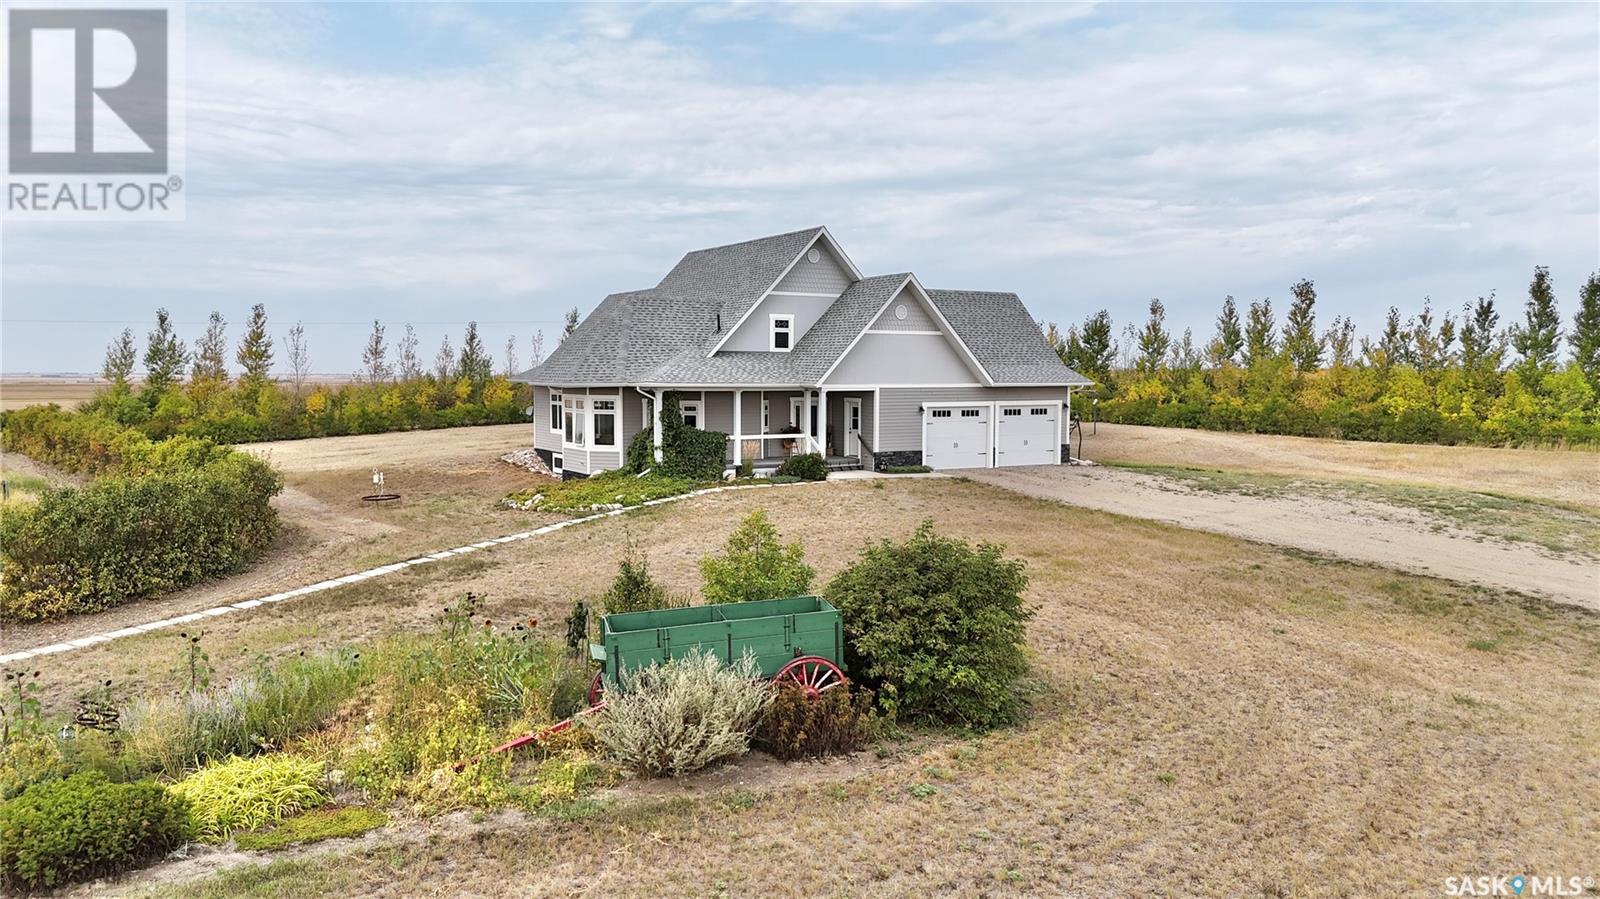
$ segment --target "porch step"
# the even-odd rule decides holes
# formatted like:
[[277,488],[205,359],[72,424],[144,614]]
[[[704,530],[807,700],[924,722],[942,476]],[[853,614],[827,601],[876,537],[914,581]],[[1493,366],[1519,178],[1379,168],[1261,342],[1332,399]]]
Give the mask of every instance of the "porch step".
[[863,466],[859,460],[855,459],[840,459],[826,461],[826,467],[829,472],[854,471],[861,470]]

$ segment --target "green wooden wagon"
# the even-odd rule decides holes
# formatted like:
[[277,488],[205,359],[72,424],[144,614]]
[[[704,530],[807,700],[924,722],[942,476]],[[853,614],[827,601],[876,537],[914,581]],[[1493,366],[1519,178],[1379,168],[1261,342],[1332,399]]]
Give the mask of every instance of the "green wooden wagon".
[[601,643],[590,643],[590,657],[601,665],[591,684],[588,697],[591,707],[599,705],[607,684],[620,685],[623,673],[681,657],[694,649],[710,653],[730,664],[750,652],[763,676],[779,683],[795,683],[812,695],[847,682],[842,668],[843,638],[839,611],[817,595],[776,599],[616,614],[601,617]]

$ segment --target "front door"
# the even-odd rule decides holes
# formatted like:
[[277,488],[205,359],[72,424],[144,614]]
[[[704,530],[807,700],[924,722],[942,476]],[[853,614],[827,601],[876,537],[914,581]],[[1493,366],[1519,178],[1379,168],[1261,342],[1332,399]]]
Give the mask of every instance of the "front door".
[[844,401],[845,419],[844,456],[856,457],[860,455],[860,437],[862,402],[859,398],[846,398]]

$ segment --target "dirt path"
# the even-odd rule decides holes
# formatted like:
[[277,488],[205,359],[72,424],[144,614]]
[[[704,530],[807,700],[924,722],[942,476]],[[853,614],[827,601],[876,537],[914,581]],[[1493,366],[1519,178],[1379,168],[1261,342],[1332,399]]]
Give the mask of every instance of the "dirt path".
[[1600,564],[1585,558],[1559,555],[1531,544],[1489,538],[1443,524],[1419,511],[1380,503],[1299,495],[1273,496],[1231,495],[1200,490],[1160,475],[1102,467],[1048,467],[966,471],[968,478],[1027,495],[1135,517],[1149,519],[1446,579],[1529,593],[1600,611]]
[[1379,443],[1123,425],[1100,424],[1083,438],[1082,454],[1090,460],[1198,467],[1322,478],[1341,478],[1394,483],[1421,484],[1478,491],[1490,491],[1600,507],[1600,453],[1588,450],[1539,450]]

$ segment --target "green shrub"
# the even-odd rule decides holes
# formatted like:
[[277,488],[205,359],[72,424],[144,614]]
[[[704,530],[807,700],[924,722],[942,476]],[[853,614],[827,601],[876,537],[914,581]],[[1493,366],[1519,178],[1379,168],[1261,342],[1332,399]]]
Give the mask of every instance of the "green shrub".
[[101,417],[65,414],[52,407],[32,407],[7,414],[2,432],[5,447],[72,470],[99,475],[90,486],[47,491],[33,505],[7,506],[0,516],[0,563],[6,574],[0,589],[0,618],[36,620],[109,607],[237,571],[268,548],[279,532],[279,519],[269,500],[281,490],[281,477],[263,461],[205,441],[182,437],[158,443]]
[[253,758],[235,758],[211,764],[174,785],[170,791],[188,801],[199,839],[217,842],[236,830],[253,829],[323,804],[329,798],[321,785],[324,769],[323,762],[289,754],[276,753]]
[[889,474],[906,474],[927,473],[933,470],[929,466],[923,465],[904,465],[900,466],[889,466],[882,470]]
[[931,519],[924,522],[907,542],[870,545],[826,587],[826,598],[842,612],[848,667],[854,677],[878,688],[879,702],[901,718],[934,721],[980,729],[1014,721],[1022,709],[1014,684],[1027,671],[1024,650],[1025,625],[1033,613],[1021,597],[1027,583],[1023,562],[1002,557],[1002,547],[984,543],[975,548],[964,541],[936,535]]
[[748,752],[750,733],[771,699],[771,685],[761,679],[754,658],[748,655],[735,664],[726,666],[713,654],[694,650],[678,659],[623,674],[621,689],[609,690],[606,707],[594,723],[599,744],[613,760],[644,776],[678,776]]
[[7,891],[49,888],[84,879],[120,872],[159,858],[189,839],[191,823],[185,803],[154,783],[113,784],[97,771],[35,785],[0,806],[0,883]]
[[654,454],[653,431],[652,427],[646,427],[634,435],[626,449],[623,470],[635,474],[642,473],[655,467]]
[[259,662],[255,671],[237,678],[223,690],[196,689],[181,694],[139,698],[130,703],[123,716],[122,731],[127,757],[139,770],[158,771],[174,779],[190,768],[224,757],[251,755],[266,750],[283,748],[291,738],[312,731],[326,723],[368,677],[358,654],[343,651],[323,655],[294,657],[275,663]]
[[607,591],[601,596],[601,607],[605,615],[687,606],[689,601],[687,597],[674,596],[663,586],[654,580],[650,574],[647,559],[640,553],[630,537],[625,546],[624,555],[619,564],[618,574]]
[[327,839],[353,837],[387,825],[390,817],[381,810],[364,806],[324,806],[280,821],[275,824],[252,831],[235,833],[234,843],[241,851],[271,851]]
[[822,455],[815,453],[806,453],[789,456],[777,469],[776,474],[781,475],[793,476],[808,481],[821,481],[827,479],[828,471],[825,460]]
[[590,477],[550,483],[531,490],[521,491],[511,494],[503,501],[503,505],[515,509],[557,512],[582,512],[636,506],[648,501],[687,493],[699,486],[697,482],[654,472],[636,476],[620,469],[604,472]]
[[779,598],[804,595],[810,590],[814,570],[804,563],[804,549],[800,542],[781,544],[776,530],[762,510],[758,509],[746,517],[727,539],[723,556],[703,556],[699,564],[704,582],[702,593],[707,603],[724,603]]
[[812,696],[797,684],[779,685],[755,733],[756,746],[781,759],[819,758],[827,755],[851,753],[864,748],[870,737],[873,720],[871,711],[872,699],[870,692],[853,693],[848,686],[835,687]]

